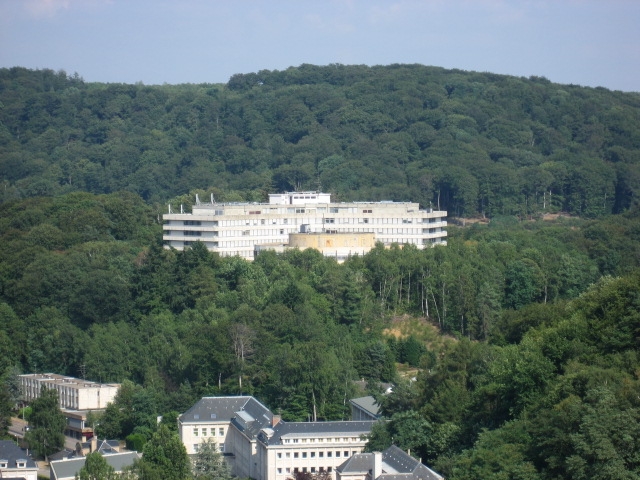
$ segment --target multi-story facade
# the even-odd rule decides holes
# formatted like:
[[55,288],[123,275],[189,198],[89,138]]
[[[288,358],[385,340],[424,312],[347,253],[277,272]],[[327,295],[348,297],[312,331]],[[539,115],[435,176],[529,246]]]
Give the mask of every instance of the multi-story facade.
[[28,374],[20,375],[20,383],[24,401],[28,403],[39,397],[43,386],[49,389],[53,389],[58,392],[60,408],[71,410],[98,410],[106,408],[107,404],[113,401],[119,389],[120,384],[103,384],[51,373],[44,374]]
[[334,422],[281,422],[272,428],[265,428],[258,435],[257,461],[258,469],[256,478],[263,480],[284,480],[288,478],[295,478],[295,473],[328,474],[333,478],[335,469],[348,458],[363,451],[366,441],[365,435],[370,433],[374,421],[338,421]]
[[210,439],[215,443],[218,449],[226,458],[236,476],[255,478],[255,459],[256,451],[255,438],[258,432],[265,426],[271,426],[278,418],[256,399],[249,396],[240,396],[236,397],[204,397],[178,418],[179,435],[189,455],[196,454],[201,443]]
[[234,475],[241,478],[252,478],[258,480],[283,480],[293,477],[295,472],[326,472],[332,475],[336,467],[352,455],[362,451],[366,442],[363,436],[370,433],[374,421],[356,422],[351,421],[335,422],[284,422],[253,397],[241,396],[237,397],[204,397],[178,418],[179,435],[189,455],[196,454],[201,443],[210,439],[214,441],[231,467]]
[[212,197],[211,203],[201,203],[197,197],[191,213],[169,213],[164,215],[163,238],[166,246],[181,250],[197,241],[203,242],[208,249],[224,256],[237,255],[247,259],[254,259],[256,246],[267,245],[288,245],[290,234],[308,233],[313,234],[358,234],[373,233],[376,241],[387,245],[396,244],[411,244],[420,249],[437,244],[446,244],[446,211],[420,210],[418,203],[402,202],[367,202],[331,203],[330,194],[315,192],[290,192],[281,194],[269,194],[269,203],[215,203]]

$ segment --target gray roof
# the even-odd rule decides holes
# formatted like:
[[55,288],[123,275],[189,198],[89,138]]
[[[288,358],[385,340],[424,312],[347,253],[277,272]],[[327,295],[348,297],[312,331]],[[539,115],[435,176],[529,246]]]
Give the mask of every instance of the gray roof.
[[7,460],[8,468],[12,469],[17,468],[17,461],[24,461],[27,469],[37,469],[36,463],[29,457],[25,451],[21,449],[11,440],[0,440],[0,460]]
[[236,412],[244,410],[252,400],[259,404],[259,402],[250,396],[239,396],[235,397],[204,397],[179,417],[179,421],[183,423],[192,422],[202,423],[209,422],[229,421],[236,416]]
[[373,416],[379,416],[380,405],[378,404],[373,396],[364,396],[366,397],[361,397],[350,400],[350,403],[365,411]]
[[350,457],[344,462],[336,468],[336,472],[337,471],[344,474],[345,473],[353,474],[358,473],[365,473],[369,472],[372,468],[373,462],[373,453],[361,453],[359,454],[355,454]]
[[[85,457],[54,461],[50,462],[51,480],[59,480],[68,478],[73,479],[78,472],[82,469],[86,461]],[[124,468],[133,464],[135,460],[141,458],[140,454],[136,452],[123,452],[104,456],[107,464],[114,468],[115,472],[121,472]]]
[[[424,480],[441,480],[444,478],[396,446],[392,445],[382,453],[383,471],[388,474],[382,476],[385,480],[401,480],[388,476],[395,473],[402,474],[412,474],[410,478]],[[395,472],[390,471],[395,469]]]
[[[438,474],[394,445],[382,452],[382,474],[376,480],[443,480],[443,477]],[[355,454],[336,468],[339,473],[356,473],[369,472],[373,471],[374,463],[374,453]]]
[[270,427],[272,423],[273,415],[271,411],[253,397],[249,397],[249,399],[243,406],[241,410],[236,411],[234,416],[231,421],[235,427],[251,439],[255,438],[262,429],[266,427]]
[[293,437],[299,437],[311,435],[327,435],[344,436],[346,435],[357,436],[370,433],[372,427],[377,421],[329,421],[325,422],[281,422],[271,429],[268,437],[263,431],[258,437],[260,441],[267,445],[278,445],[282,444],[282,437],[288,436]]

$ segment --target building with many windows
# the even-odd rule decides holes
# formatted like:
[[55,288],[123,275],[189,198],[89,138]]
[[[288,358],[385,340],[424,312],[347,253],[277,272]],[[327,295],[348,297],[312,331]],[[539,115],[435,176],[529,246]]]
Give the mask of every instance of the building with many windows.
[[232,469],[233,476],[263,480],[284,480],[292,477],[297,472],[331,472],[354,453],[361,453],[366,442],[362,436],[369,434],[375,421],[310,422],[284,422],[254,397],[240,396],[235,397],[204,397],[178,418],[179,435],[189,455],[196,454],[201,443],[211,439],[222,453]]
[[375,421],[335,421],[333,422],[281,422],[273,427],[263,429],[258,436],[257,461],[258,469],[256,478],[263,480],[284,480],[295,477],[296,473],[329,474],[333,479],[335,469],[347,459],[362,452],[367,441],[365,436],[369,434]]
[[113,401],[119,389],[120,384],[104,384],[51,373],[43,374],[25,374],[20,376],[21,391],[26,402],[30,402],[38,398],[43,387],[57,390],[61,409],[80,410],[98,410],[106,408],[107,404]]
[[[247,259],[253,259],[256,251],[265,246],[287,246],[291,243],[319,249],[324,254],[342,259],[351,254],[362,254],[371,249],[373,242],[364,234],[373,234],[373,240],[388,246],[392,244],[411,244],[420,249],[433,245],[446,244],[446,211],[420,210],[418,203],[402,202],[366,202],[332,203],[330,194],[315,192],[290,192],[269,195],[269,203],[216,203],[212,197],[210,203],[202,203],[197,196],[191,213],[168,213],[163,216],[163,239],[166,246],[181,250],[197,241],[203,242],[208,249],[224,256],[240,256]],[[298,238],[292,242],[289,235],[314,234],[314,239],[305,241]]]
[[239,478],[251,478],[257,480],[284,480],[295,478],[297,473],[323,476],[330,479],[345,480],[442,480],[440,476],[397,448],[392,447],[381,454],[362,454],[374,423],[381,420],[288,422],[283,421],[255,398],[248,396],[232,397],[204,397],[177,419],[180,437],[189,455],[194,456],[203,442],[214,441],[231,467],[233,475]]

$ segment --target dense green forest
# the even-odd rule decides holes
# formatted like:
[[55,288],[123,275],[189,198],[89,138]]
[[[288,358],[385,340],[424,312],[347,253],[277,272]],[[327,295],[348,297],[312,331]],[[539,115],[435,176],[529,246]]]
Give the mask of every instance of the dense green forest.
[[220,189],[250,200],[262,200],[267,192],[300,189],[331,191],[341,200],[409,200],[440,207],[454,216],[536,215],[542,212],[562,211],[586,217],[625,211],[636,201],[640,187],[640,94],[555,84],[541,77],[523,78],[412,65],[376,67],[334,65],[325,67],[303,65],[297,68],[234,75],[227,84],[159,86],[85,83],[80,76],[46,70],[0,69],[0,174],[3,199],[66,193],[79,190],[99,194],[126,190],[140,195],[146,202],[161,203],[195,189]]
[[[168,434],[155,426],[158,414],[169,429],[175,429],[175,417],[202,395],[251,393],[287,420],[306,420],[315,409],[322,419],[348,418],[347,399],[360,394],[353,381],[365,378],[390,421],[374,430],[370,448],[383,448],[391,442],[410,450],[450,479],[639,479],[640,475],[640,220],[636,197],[640,183],[640,96],[550,83],[542,78],[526,79],[417,66],[366,67],[337,65],[233,76],[227,85],[156,86],[87,84],[79,77],[50,71],[0,70],[0,175],[4,181],[0,206],[0,373],[0,429],[10,413],[15,372],[52,372],[123,384],[117,399],[99,420],[98,435],[125,439],[138,446]],[[262,254],[253,262],[217,256],[198,243],[183,253],[161,247],[161,211],[165,202],[189,202],[188,191],[213,192],[218,199],[260,201],[270,191],[318,187],[343,199],[413,200],[450,210],[451,214],[489,220],[449,229],[448,246],[424,250],[380,247],[340,265],[312,250]],[[384,397],[376,390],[379,380],[397,384],[393,394]],[[551,221],[542,213],[564,213]]]

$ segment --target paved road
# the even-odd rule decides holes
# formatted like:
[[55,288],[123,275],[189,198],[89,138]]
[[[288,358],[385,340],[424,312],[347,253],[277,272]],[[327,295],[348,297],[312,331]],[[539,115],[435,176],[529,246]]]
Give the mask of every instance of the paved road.
[[25,432],[24,429],[28,422],[24,421],[21,419],[12,416],[12,422],[9,428],[9,434],[17,438],[23,438]]

